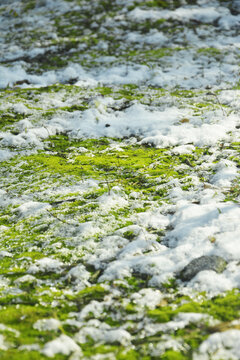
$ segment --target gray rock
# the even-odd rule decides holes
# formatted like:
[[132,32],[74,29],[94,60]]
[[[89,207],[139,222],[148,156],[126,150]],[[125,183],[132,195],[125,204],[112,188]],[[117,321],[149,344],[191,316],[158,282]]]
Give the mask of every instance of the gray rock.
[[234,15],[235,14],[239,14],[240,12],[240,0],[233,0],[231,7],[231,9]]
[[194,259],[185,267],[183,269],[179,274],[178,277],[183,281],[189,281],[194,277],[200,272],[204,270],[212,270],[218,273],[219,273],[223,272],[226,267],[227,263],[222,257],[213,255],[211,256],[202,256]]

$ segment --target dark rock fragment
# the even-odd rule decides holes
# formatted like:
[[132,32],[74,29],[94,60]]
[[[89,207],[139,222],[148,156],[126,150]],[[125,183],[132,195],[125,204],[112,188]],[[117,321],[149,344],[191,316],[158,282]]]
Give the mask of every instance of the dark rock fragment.
[[222,257],[214,255],[210,255],[212,256],[202,256],[194,259],[185,267],[183,269],[178,275],[179,278],[183,281],[189,281],[194,277],[200,272],[204,270],[212,270],[218,273],[219,273],[223,272],[226,267],[227,263]]

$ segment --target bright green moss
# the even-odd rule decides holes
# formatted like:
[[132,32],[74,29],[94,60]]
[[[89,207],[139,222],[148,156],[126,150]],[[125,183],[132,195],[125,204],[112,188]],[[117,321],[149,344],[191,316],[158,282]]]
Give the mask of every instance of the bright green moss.
[[153,318],[158,322],[166,322],[171,320],[175,316],[179,313],[201,313],[208,314],[213,317],[222,321],[230,321],[236,319],[240,311],[240,296],[239,291],[234,290],[221,295],[220,295],[210,300],[203,300],[202,302],[198,302],[189,300],[188,302],[183,304],[179,306],[175,309],[170,306],[163,307],[158,309],[148,311],[148,315]]
[[[141,146],[125,147],[121,153],[110,151],[103,154],[100,150],[107,149],[107,144],[105,140],[93,140],[74,142],[69,143],[66,136],[62,135],[53,137],[48,142],[48,148],[58,152],[55,154],[48,154],[44,151],[26,158],[22,158],[23,162],[20,169],[26,171],[34,166],[41,172],[45,171],[48,176],[52,174],[66,175],[70,176],[73,175],[80,180],[86,177],[100,178],[103,182],[110,183],[114,180],[119,184],[124,185],[127,191],[132,190],[143,189],[147,192],[153,192],[156,185],[154,178],[161,176],[166,179],[171,176],[179,178],[185,177],[188,173],[177,172],[173,166],[186,163],[192,167],[196,166],[194,164],[195,157],[191,155],[170,156],[165,154],[165,149],[160,149],[148,148]],[[89,157],[87,153],[77,154],[75,156],[71,155],[71,162],[68,161],[68,153],[72,150],[73,146],[77,149],[79,147],[84,147],[94,151],[94,157]],[[156,161],[156,166],[150,165]]]
[[175,314],[175,313],[172,309],[172,308],[167,306],[160,309],[150,310],[148,311],[148,315],[150,318],[154,318],[157,322],[164,323],[171,321]]
[[[137,2],[136,1],[136,5],[132,7],[134,8],[136,6],[146,6],[151,8],[154,7],[166,9],[174,9],[180,6],[181,4],[182,3],[178,0],[169,0],[171,1],[163,0],[150,0],[152,1],[140,2],[141,3]],[[194,0],[192,1],[195,2]]]
[[[50,359],[36,351],[21,351],[21,352],[17,349],[9,349],[11,350],[4,351],[0,350],[0,356],[2,360],[10,360],[8,359],[15,360],[43,360]],[[54,359],[59,360],[64,360],[66,359],[65,356],[61,355],[56,355],[54,358]]]
[[129,240],[133,240],[135,236],[134,232],[129,230],[130,231],[127,231],[123,233],[123,236]]
[[[138,352],[132,349],[133,350],[119,352],[116,357],[117,360],[140,360],[140,356],[141,356]],[[141,357],[142,360],[147,360],[147,358],[145,357]]]
[[125,311],[130,314],[134,314],[137,313],[137,307],[134,305],[130,303],[125,307]]
[[169,350],[167,351],[163,354],[161,355],[161,359],[164,360],[187,360],[188,358],[181,353],[173,350]]
[[97,86],[96,91],[100,93],[101,95],[106,96],[112,95],[113,89],[109,87],[98,87]]
[[203,303],[203,307],[209,314],[218,319],[224,321],[231,321],[235,319],[239,315],[240,311],[240,295],[239,290],[231,290],[233,291],[229,291],[226,295],[220,295],[214,298],[210,301],[207,301]]
[[109,293],[105,288],[100,285],[93,285],[95,286],[88,287],[73,296],[67,296],[68,299],[74,302],[79,306],[83,306],[83,305],[88,303],[93,300],[97,300],[100,301]]
[[64,107],[58,108],[61,110],[70,112],[79,111],[83,111],[87,109],[88,108],[88,104],[84,104],[80,105],[74,105],[66,107]]
[[[40,318],[49,318],[54,317],[55,312],[54,309],[49,308],[45,308],[37,306],[19,304],[15,305],[10,305],[10,304],[6,307],[2,307],[0,310],[1,322],[20,331],[23,330],[27,332],[28,328],[30,330],[33,324]],[[26,321],[21,321],[21,318]]]

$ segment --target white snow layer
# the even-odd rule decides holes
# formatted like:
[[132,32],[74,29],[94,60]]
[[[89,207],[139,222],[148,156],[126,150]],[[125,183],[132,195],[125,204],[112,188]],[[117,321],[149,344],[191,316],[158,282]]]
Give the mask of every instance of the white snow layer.
[[81,351],[80,347],[76,344],[74,340],[69,337],[69,336],[62,334],[56,339],[45,344],[45,345],[42,351],[43,354],[49,357],[53,357],[57,354],[69,355],[73,352],[77,352],[81,353]]
[[[140,136],[142,144],[150,144],[158,147],[177,146],[176,153],[184,152],[189,153],[193,146],[213,146],[220,140],[230,140],[229,132],[234,131],[239,121],[239,117],[233,114],[229,115],[227,119],[217,110],[213,113],[206,114],[206,120],[201,120],[193,114],[192,110],[187,108],[181,109],[171,106],[163,110],[150,110],[144,105],[136,103],[124,111],[118,111],[112,112],[107,110],[107,105],[114,101],[111,97],[100,101],[100,105],[86,110],[82,112],[76,110],[74,113],[55,116],[42,127],[38,128],[26,128],[17,135],[9,133],[2,133],[2,138],[0,141],[0,145],[5,146],[25,148],[33,145],[37,148],[43,148],[42,140],[52,134],[59,132],[68,132],[70,136],[76,138],[91,137],[96,138],[106,136],[119,138],[133,136]],[[12,155],[8,150],[3,150],[0,154],[4,160]],[[181,124],[181,119],[187,118],[189,122]],[[229,177],[225,171],[224,178]],[[184,145],[188,145],[188,148],[182,146]]]
[[209,336],[200,346],[198,352],[194,354],[193,359],[196,360],[209,360],[209,357],[214,360],[229,359],[234,360],[238,360],[240,357],[240,330],[231,329],[220,333],[215,333]]
[[40,272],[60,272],[63,264],[62,262],[56,259],[48,258],[46,257],[36,261],[29,267],[28,272],[34,274]]
[[[201,271],[184,286],[199,291],[206,291],[213,294],[240,287],[239,243],[240,233],[240,204],[225,203],[219,189],[229,189],[233,180],[238,176],[238,169],[233,162],[223,159],[211,167],[216,173],[210,177],[211,189],[201,189],[191,197],[191,191],[187,194],[173,181],[173,187],[169,192],[169,198],[174,204],[174,215],[164,215],[165,207],[140,213],[134,218],[135,224],[117,231],[112,235],[103,237],[99,243],[87,242],[85,246],[91,248],[91,254],[84,255],[87,261],[98,269],[104,263],[104,272],[98,281],[121,279],[135,272],[151,277],[149,285],[158,286],[172,278],[192,260],[203,255],[220,255],[229,263],[221,275],[209,270]],[[133,136],[141,138],[140,143],[163,147],[174,146],[173,154],[191,154],[197,146],[213,146],[219,141],[231,141],[239,121],[239,114],[223,112],[223,108],[212,110],[205,109],[204,115],[197,115],[191,107],[177,107],[172,100],[160,107],[142,105],[135,101],[124,111],[110,110],[115,101],[112,97],[95,99],[88,110],[58,115],[49,120],[42,119],[41,126],[36,126],[26,119],[21,120],[16,126],[19,131],[17,135],[10,132],[0,132],[0,161],[5,161],[16,154],[8,148],[43,148],[43,140],[59,132],[67,132],[71,138],[95,138],[104,136],[120,138]],[[127,66],[119,63],[109,66],[108,62],[113,62],[118,58],[107,56],[95,60],[106,65],[86,70],[78,64],[69,64],[66,68],[37,75],[28,73],[22,62],[11,66],[0,65],[0,88],[15,86],[16,82],[26,80],[36,87],[67,82],[74,78],[78,87],[92,87],[100,85],[120,85],[125,84],[150,85],[171,89],[178,85],[184,89],[226,88],[219,95],[219,103],[240,110],[239,90],[227,90],[239,81],[239,64],[232,54],[225,54],[220,69],[218,61],[196,52],[200,49],[215,47],[220,50],[240,47],[240,36],[219,36],[217,40],[204,29],[198,28],[199,38],[192,32],[184,32],[180,42],[185,39],[192,48],[175,51],[177,40],[172,49],[172,55],[164,57],[165,65],[160,61],[153,66],[135,64],[130,61]],[[90,337],[99,343],[118,343],[123,346],[131,345],[131,334],[123,328],[114,329],[96,319],[83,323],[91,315],[100,318],[104,311],[102,302],[92,301],[77,314],[80,329],[73,339],[63,334],[43,346],[42,353],[50,358],[59,353],[68,356],[73,352],[80,359],[83,353],[77,343],[86,343]],[[240,15],[233,16],[228,8],[204,1],[197,1],[203,6],[191,6],[181,7],[173,11],[136,8],[127,14],[128,21],[140,22],[174,19],[183,23],[193,21],[205,24],[217,22],[219,29],[229,30],[240,26]],[[240,329],[211,334],[193,355],[194,360],[240,359]],[[158,324],[148,323],[144,328],[142,336],[150,336],[160,332],[173,331],[208,318],[205,314],[180,313],[171,322]],[[127,34],[123,40],[135,46],[156,46],[163,48],[168,45],[168,35],[153,29],[147,35],[134,31]],[[158,289],[143,289],[131,295],[131,300],[140,310],[147,306],[152,310],[162,301],[162,294]],[[121,190],[116,188],[96,199],[102,211],[128,206],[128,199]],[[29,265],[28,274],[51,272],[62,273],[63,263],[55,258],[45,257]],[[48,203],[26,200],[13,212],[21,218],[35,216],[52,208]],[[82,264],[72,268],[63,278],[71,281],[80,290],[89,284],[90,274]],[[165,335],[153,348],[152,355],[158,357],[168,349],[179,351],[184,349],[183,344]],[[37,46],[27,52],[16,45],[12,45],[5,57],[9,60],[26,55],[33,57],[45,52]],[[83,193],[87,188],[99,186],[95,180],[88,180],[77,186],[53,190],[54,194]],[[40,319],[32,326],[40,331],[57,331],[61,326],[60,320],[52,319]],[[77,231],[81,237],[100,231],[100,227],[91,221],[80,225]],[[69,3],[48,0],[43,3],[52,12],[69,11]],[[156,236],[147,232],[145,228],[162,229],[170,229],[160,245]],[[32,111],[23,104],[16,103],[11,110],[22,115],[29,115]],[[33,275],[25,275],[15,281],[15,285],[30,281],[37,281]],[[0,190],[1,207],[11,203],[4,191]],[[7,350],[9,346],[0,333],[0,350]],[[40,26],[45,23],[41,17],[28,18],[29,23],[38,21]],[[130,241],[123,236],[126,231],[133,231],[134,239]],[[9,281],[1,277],[0,282],[1,287],[8,288]],[[0,258],[12,257],[12,253],[1,251]],[[24,348],[30,350],[39,350],[39,345],[34,344]],[[107,44],[103,41],[98,43],[99,49],[107,49]],[[131,196],[137,200],[138,194],[133,192]],[[53,100],[60,105],[61,101],[57,99]],[[193,202],[197,196],[199,203]],[[1,227],[1,232],[8,228]],[[2,23],[0,29],[7,25]],[[83,148],[77,150],[88,152]],[[7,330],[0,326],[0,330]]]
[[[130,274],[134,271],[151,276],[150,285],[157,286],[171,278],[192,260],[203,255],[219,255],[231,263],[221,275],[209,270],[201,271],[186,285],[200,291],[207,291],[216,293],[240,286],[240,269],[238,262],[240,255],[240,251],[238,251],[238,241],[240,234],[240,226],[239,222],[240,214],[240,207],[236,204],[229,204],[215,201],[215,199],[210,197],[208,203],[200,204],[193,204],[180,199],[176,206],[176,211],[169,221],[168,218],[164,219],[163,214],[161,221],[163,226],[169,223],[174,229],[169,231],[162,244],[159,243],[150,238],[148,233],[147,238],[142,232],[135,240],[130,243],[124,244],[122,241],[123,248],[117,253],[116,260],[111,262],[107,267],[100,279],[101,281],[122,278]],[[91,258],[91,262],[98,264],[98,251]],[[149,222],[151,218],[150,214],[145,213],[144,224]],[[114,249],[110,249],[108,253],[109,258],[114,257]],[[210,242],[213,237],[215,242]],[[163,245],[166,242],[167,246]]]

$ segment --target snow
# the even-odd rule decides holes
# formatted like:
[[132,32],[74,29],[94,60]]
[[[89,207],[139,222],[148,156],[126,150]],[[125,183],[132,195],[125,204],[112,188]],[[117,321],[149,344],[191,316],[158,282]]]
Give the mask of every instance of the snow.
[[72,268],[65,277],[65,279],[74,283],[77,285],[77,289],[80,290],[84,289],[85,287],[90,285],[90,283],[88,281],[90,277],[90,274],[83,265],[80,264]]
[[151,227],[155,229],[162,229],[167,228],[165,227],[169,225],[169,217],[161,214],[159,210],[154,210],[156,211],[147,211],[142,213],[138,213],[137,218],[137,220],[140,226],[141,225],[147,227]]
[[94,321],[90,321],[88,326],[87,327],[83,327],[75,336],[75,340],[81,344],[87,342],[89,337],[93,339],[99,343],[107,343],[109,344],[114,343],[118,343],[122,345],[122,346],[126,346],[130,344],[131,339],[131,335],[126,330],[122,329],[111,329],[110,326],[105,326],[96,320],[92,320]]
[[58,330],[61,325],[61,322],[59,320],[55,319],[39,319],[41,320],[37,320],[37,322],[33,324],[33,328],[38,330],[41,331],[46,331]]
[[211,179],[211,183],[215,185],[216,186],[223,187],[227,187],[231,186],[231,182],[237,177],[238,173],[237,167],[231,162],[226,160],[222,160],[216,165],[215,169],[216,173]]
[[13,255],[7,251],[0,251],[0,258],[8,257],[12,257]]
[[227,359],[239,359],[240,349],[240,330],[229,330],[221,333],[216,333],[209,336],[207,340],[206,340],[200,345],[199,352],[194,354],[194,360],[205,360],[209,359],[209,354],[214,360]]
[[152,356],[157,357],[161,356],[167,350],[180,351],[188,349],[188,346],[180,341],[172,338],[168,335],[163,335],[162,338],[161,342],[159,342],[155,344],[150,344],[151,348],[151,352]]
[[[208,315],[197,313],[180,313],[167,323],[154,322],[145,316],[147,311],[160,308],[165,300],[163,285],[175,278],[179,292],[189,294],[203,292],[210,297],[240,287],[240,223],[239,195],[232,201],[225,198],[238,191],[239,169],[239,151],[233,148],[239,143],[240,105],[239,74],[240,18],[238,1],[226,2],[199,0],[192,6],[185,1],[176,9],[151,8],[142,2],[118,0],[118,12],[107,15],[103,24],[100,15],[95,13],[89,29],[79,29],[76,47],[62,52],[63,60],[70,54],[76,54],[65,66],[34,70],[35,60],[56,54],[62,46],[72,41],[70,36],[62,37],[57,33],[53,18],[64,19],[64,14],[81,13],[83,4],[77,5],[75,1],[38,1],[34,10],[23,14],[23,2],[13,1],[0,4],[1,53],[0,58],[0,89],[7,90],[2,92],[0,111],[5,116],[12,114],[12,124],[1,122],[0,137],[0,160],[5,166],[2,171],[0,195],[1,225],[1,242],[0,257],[4,263],[11,262],[9,273],[1,272],[0,285],[6,295],[23,295],[24,284],[31,283],[47,288],[49,292],[57,289],[62,296],[52,300],[51,306],[58,309],[67,294],[73,297],[82,290],[101,285],[111,290],[100,301],[94,298],[82,304],[64,323],[77,328],[73,337],[58,333],[62,326],[60,320],[53,318],[37,319],[33,325],[34,330],[56,332],[56,338],[44,344],[21,345],[18,350],[39,351],[50,358],[60,353],[74,359],[85,358],[79,345],[89,342],[89,338],[98,344],[118,344],[130,348],[134,340],[157,334],[159,342],[150,344],[151,356],[160,357],[167,350],[188,351],[188,345],[167,335],[194,324],[214,322]],[[16,161],[13,173],[8,171],[9,159],[34,154],[39,150],[64,158],[64,152],[48,148],[49,136],[66,134],[71,142],[108,137],[110,143],[100,154],[122,154],[128,146],[141,145],[167,149],[166,156],[185,160],[173,167],[178,175],[154,177],[155,189],[166,193],[159,201],[154,199],[148,187],[142,192],[125,190],[124,185],[87,177],[77,181],[66,173],[48,183],[39,178],[33,184],[15,184],[14,173],[21,172],[25,180],[24,161]],[[194,353],[194,360],[240,359],[240,332],[237,328],[209,335]],[[178,276],[182,269],[193,260],[204,255],[219,255],[228,263],[222,274],[211,270],[200,271],[190,281],[182,282]],[[31,45],[18,40],[16,30],[21,20],[30,34],[43,29],[48,36],[36,40]],[[71,166],[79,154],[90,160],[96,155],[86,147],[70,148],[65,162]],[[126,295],[115,286],[118,282],[128,289],[127,279],[136,276],[144,280],[144,287]],[[12,346],[7,340],[7,332],[12,330],[0,324],[0,350],[6,350]],[[111,326],[104,320],[115,303],[117,308],[115,322],[120,321],[121,325]],[[74,216],[66,205],[73,198],[80,201]],[[116,38],[117,48],[112,50],[107,36],[110,32]],[[161,168],[161,161],[153,156],[149,169]],[[59,91],[40,92],[45,86],[59,84]],[[162,25],[172,22],[179,32],[165,31]],[[126,304],[136,306],[136,314],[124,314]],[[26,223],[30,229],[24,244],[17,243],[26,229]],[[14,273],[15,266],[20,273],[12,283],[7,276]],[[70,106],[85,104],[83,110],[67,111]],[[43,229],[35,242],[35,231],[46,223],[48,230]],[[48,274],[60,274],[59,280],[44,279]],[[23,260],[15,251],[25,245]],[[75,83],[71,95],[66,90],[70,83]],[[94,210],[89,217],[87,205],[93,206]],[[129,89],[129,99],[120,96]],[[37,98],[32,95],[33,89],[40,91]],[[17,234],[9,232],[13,223]],[[96,43],[90,46],[87,42],[96,38]],[[15,31],[10,41],[8,30]],[[116,214],[119,208],[128,215]],[[202,157],[198,156],[199,147],[203,148]],[[98,194],[89,201],[90,192]],[[104,95],[104,86],[109,88],[108,95]],[[15,16],[9,16],[10,9],[15,10]],[[97,39],[98,30],[104,39]],[[32,260],[31,253],[40,255]],[[126,6],[136,7],[130,12]],[[188,161],[188,154],[194,160]]]
[[142,43],[158,45],[159,47],[159,45],[163,46],[166,45],[168,39],[167,38],[164,34],[153,29],[154,30],[150,31],[148,35],[143,38],[142,35],[136,32],[130,32],[126,37],[126,41],[132,42],[135,43]]
[[40,203],[39,202],[29,201],[30,202],[26,202],[18,207],[15,211],[17,213],[21,216],[19,217],[26,217],[35,215],[45,211],[46,210],[50,209],[52,207],[48,204]]
[[57,338],[45,344],[44,349],[43,347],[42,353],[46,356],[50,357],[54,357],[57,354],[69,355],[73,352],[77,352],[81,353],[81,351],[80,347],[76,344],[74,340],[69,337],[69,336],[62,334]]
[[28,273],[33,274],[40,272],[60,272],[61,270],[62,264],[63,266],[62,262],[56,259],[48,258],[46,257],[39,260],[36,260],[35,263],[30,266],[28,270]]
[[3,350],[7,350],[8,348],[8,346],[6,345],[4,336],[1,334],[0,335],[0,349]]
[[[198,8],[199,7],[183,8],[181,7],[173,11],[163,10],[144,10],[137,8],[131,11],[128,15],[130,19],[140,22],[145,21],[149,19],[154,20],[163,19],[167,19],[171,18],[176,19],[183,21],[188,21],[193,20],[205,23],[210,23],[216,20],[221,19],[227,17],[226,23],[231,20],[230,10],[220,6],[217,8],[210,6],[204,6],[206,7]],[[224,22],[220,24],[224,27]],[[233,16],[234,20],[237,18]]]
[[[198,205],[180,201],[175,213],[171,218],[169,223],[174,229],[168,232],[164,242],[168,243],[168,247],[158,243],[148,235],[144,239],[144,233],[140,233],[140,237],[130,243],[125,245],[121,251],[117,254],[117,260],[109,264],[100,279],[101,281],[120,278],[124,278],[132,269],[143,274],[147,274],[152,276],[150,283],[155,286],[159,286],[161,282],[165,282],[184,267],[192,260],[203,255],[214,254],[221,256],[228,261],[238,261],[240,254],[236,247],[236,239],[239,238],[240,231],[239,222],[240,210],[238,205],[219,203],[211,198],[208,204]],[[234,266],[226,269],[222,274],[217,274],[212,271],[204,271],[198,274],[187,286],[203,291],[207,291],[216,293],[240,286],[240,270],[238,266]],[[148,214],[145,212],[145,220],[144,224],[148,223]],[[210,238],[215,237],[215,242],[211,243]],[[98,252],[94,255],[98,259]],[[109,256],[111,259],[111,252]]]
[[136,304],[139,307],[143,307],[147,306],[151,309],[153,309],[159,304],[163,297],[162,293],[158,290],[154,290],[150,288],[148,289],[142,289],[138,292],[135,293],[131,295],[131,299],[135,305]]

